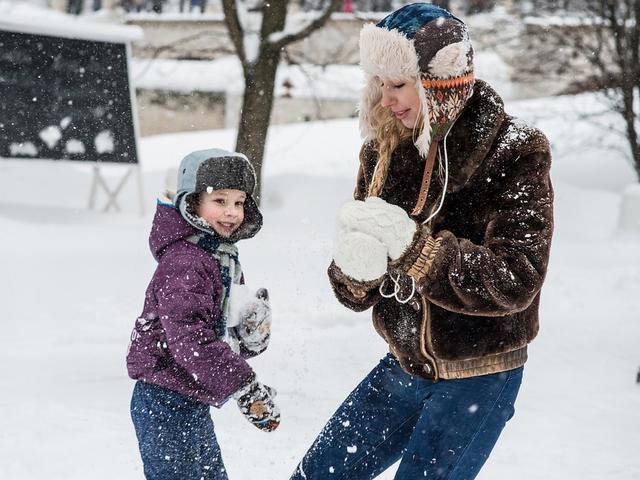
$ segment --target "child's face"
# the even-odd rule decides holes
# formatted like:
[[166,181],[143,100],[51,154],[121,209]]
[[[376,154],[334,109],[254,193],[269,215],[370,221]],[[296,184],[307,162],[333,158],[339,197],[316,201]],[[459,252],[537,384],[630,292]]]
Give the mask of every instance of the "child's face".
[[242,191],[233,189],[212,190],[211,193],[203,192],[200,195],[200,201],[196,213],[201,217],[222,237],[227,238],[231,236],[241,225],[244,219],[244,204],[246,200],[246,193]]
[[381,106],[385,108],[389,108],[397,119],[407,128],[412,129],[415,127],[420,111],[420,98],[414,80],[408,80],[397,81],[386,79],[381,79],[382,93]]

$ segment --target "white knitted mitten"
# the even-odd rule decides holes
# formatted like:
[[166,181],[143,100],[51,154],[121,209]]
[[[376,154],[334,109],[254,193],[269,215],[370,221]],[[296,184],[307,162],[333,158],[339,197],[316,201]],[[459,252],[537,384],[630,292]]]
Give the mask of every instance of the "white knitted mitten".
[[344,274],[357,281],[371,281],[379,279],[387,272],[387,249],[382,243],[372,236],[359,232],[351,232],[343,235],[339,239],[335,247],[333,258],[335,263],[341,270]]
[[417,228],[416,224],[401,207],[391,204],[378,197],[370,197],[363,201],[350,201],[343,205],[338,214],[339,229],[345,232],[360,232],[374,237],[388,248],[388,255],[391,260],[397,260],[412,243]]

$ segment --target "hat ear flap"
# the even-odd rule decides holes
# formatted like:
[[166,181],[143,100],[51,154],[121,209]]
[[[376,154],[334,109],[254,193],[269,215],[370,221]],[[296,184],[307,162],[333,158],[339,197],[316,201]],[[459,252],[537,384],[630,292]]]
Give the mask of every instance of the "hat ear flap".
[[256,202],[255,201],[252,195],[247,195],[245,202],[245,215],[243,223],[237,232],[237,239],[246,239],[251,238],[257,234],[262,227],[263,221],[263,217]]
[[359,113],[359,123],[361,135],[365,140],[370,140],[376,138],[376,134],[372,119],[374,106],[381,101],[382,95],[382,91],[379,80],[376,77],[370,76],[364,89],[358,109]]
[[420,102],[422,126],[419,135],[415,138],[414,143],[421,156],[426,158],[430,147],[432,136],[431,125],[428,105],[425,90],[422,85],[421,79],[417,78],[415,86],[417,90]]
[[470,58],[470,44],[467,40],[447,45],[438,51],[428,65],[429,74],[439,78],[451,78],[463,75],[472,69]]

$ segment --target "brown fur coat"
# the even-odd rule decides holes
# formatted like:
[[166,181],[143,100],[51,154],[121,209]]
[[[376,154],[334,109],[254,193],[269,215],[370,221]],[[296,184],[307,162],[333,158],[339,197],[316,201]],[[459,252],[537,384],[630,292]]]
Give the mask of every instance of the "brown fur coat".
[[[362,311],[372,307],[375,327],[407,372],[429,378],[462,378],[504,371],[521,366],[526,360],[526,345],[537,335],[540,292],[546,273],[553,229],[553,193],[549,173],[551,159],[548,141],[542,133],[505,114],[502,100],[486,83],[477,80],[473,94],[448,136],[449,181],[443,208],[428,226],[420,224],[439,201],[443,184],[442,177],[434,174],[425,208],[415,219],[419,225],[412,245],[399,260],[389,265],[389,273],[400,273],[405,297],[410,293],[411,276],[415,281],[418,293],[407,305],[379,294],[380,282],[357,282],[343,274],[333,262],[329,269],[330,280],[339,301],[353,310]],[[419,194],[424,162],[409,138],[400,144],[393,153],[390,168],[380,197],[410,213]],[[360,200],[364,199],[377,159],[375,144],[363,145],[360,158],[361,164],[354,196]]]

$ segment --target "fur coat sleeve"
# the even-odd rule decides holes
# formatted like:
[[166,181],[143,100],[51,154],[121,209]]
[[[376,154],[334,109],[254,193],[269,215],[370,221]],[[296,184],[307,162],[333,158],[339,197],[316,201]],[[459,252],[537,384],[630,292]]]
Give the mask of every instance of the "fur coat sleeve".
[[[413,259],[421,257],[423,261],[416,261],[410,265],[405,264],[405,270],[417,281],[418,291],[432,303],[452,312],[484,316],[503,316],[527,309],[540,290],[545,277],[553,227],[552,205],[553,193],[549,175],[550,155],[546,150],[515,157],[509,166],[498,176],[499,188],[478,193],[486,196],[486,201],[475,203],[476,209],[464,214],[469,215],[470,229],[481,233],[471,238],[456,235],[445,228],[432,234],[425,233],[421,241],[415,242]],[[477,176],[486,182],[489,177],[481,174]],[[447,214],[455,215],[455,210]],[[417,246],[421,251],[415,252]]]

